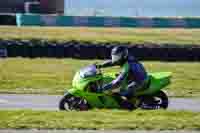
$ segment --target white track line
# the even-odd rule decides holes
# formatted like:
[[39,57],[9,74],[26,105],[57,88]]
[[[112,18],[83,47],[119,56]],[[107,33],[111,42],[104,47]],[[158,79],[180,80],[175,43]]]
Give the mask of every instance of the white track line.
[[9,102],[8,101],[3,99],[0,99],[0,104],[4,104]]

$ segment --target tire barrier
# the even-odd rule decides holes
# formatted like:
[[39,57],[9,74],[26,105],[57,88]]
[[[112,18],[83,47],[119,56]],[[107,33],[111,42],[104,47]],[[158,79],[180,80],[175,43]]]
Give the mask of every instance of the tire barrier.
[[0,25],[16,25],[16,18],[15,14],[0,14]]
[[6,47],[2,45],[0,45],[0,58],[5,57],[7,57],[8,56]]
[[124,46],[128,48],[130,53],[140,60],[153,60],[174,61],[200,61],[200,45],[172,45],[168,44],[158,45],[147,44],[142,45],[142,44],[138,45],[128,44],[122,44],[114,42],[106,43],[93,44],[90,42],[84,42],[72,41],[61,43],[52,42],[37,40],[22,41],[20,40],[0,40],[0,54],[4,52],[4,56],[11,57],[24,57],[35,58],[39,57],[58,58],[67,58],[90,59],[103,59],[110,58],[110,54],[111,50],[114,46],[120,46],[118,45]]

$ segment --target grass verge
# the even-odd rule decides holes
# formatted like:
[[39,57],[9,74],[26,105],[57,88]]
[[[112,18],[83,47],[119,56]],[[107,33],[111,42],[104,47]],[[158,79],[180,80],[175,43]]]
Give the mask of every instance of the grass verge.
[[[91,64],[97,62],[102,62],[99,60],[88,60],[66,59],[56,59],[38,58],[34,59],[22,58],[8,58],[4,59],[0,59],[0,93],[22,93],[45,94],[63,94],[66,88],[71,88],[71,83],[73,76],[77,70],[86,65]],[[199,72],[200,64],[199,62],[194,63],[188,62],[143,62],[148,72],[153,72],[168,71],[173,72],[173,76],[171,85],[167,87],[167,91],[170,96],[183,97],[200,97],[200,88],[199,90],[200,82],[200,70]],[[117,71],[118,68],[105,69],[107,71]]]
[[89,41],[94,43],[97,42],[119,42],[123,43],[126,42],[130,42],[133,44],[147,44],[151,43],[158,44],[164,44],[168,43],[175,44],[200,44],[200,29],[169,29],[165,28],[161,29],[157,28],[99,28],[77,27],[26,27],[22,27],[18,28],[13,26],[1,26],[0,29],[0,39],[18,39],[22,40],[33,39],[43,39],[53,41],[68,41],[72,40],[83,41]]
[[85,112],[61,112],[39,111],[32,111],[25,110],[21,111],[0,111],[0,129],[59,129],[129,129],[136,130],[134,129],[141,130],[200,130],[200,113],[189,112],[181,111],[151,111],[140,111],[140,110],[132,112],[113,110],[114,111],[101,110],[97,110]]

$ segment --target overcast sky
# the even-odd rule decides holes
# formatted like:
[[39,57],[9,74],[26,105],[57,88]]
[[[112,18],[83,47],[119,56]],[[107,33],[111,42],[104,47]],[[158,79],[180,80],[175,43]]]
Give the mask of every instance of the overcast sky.
[[82,13],[87,10],[90,10],[95,9],[104,11],[104,15],[102,12],[102,15],[115,16],[133,16],[137,15],[142,16],[200,16],[200,0],[66,0],[66,7],[70,7],[71,10],[78,13],[78,12]]

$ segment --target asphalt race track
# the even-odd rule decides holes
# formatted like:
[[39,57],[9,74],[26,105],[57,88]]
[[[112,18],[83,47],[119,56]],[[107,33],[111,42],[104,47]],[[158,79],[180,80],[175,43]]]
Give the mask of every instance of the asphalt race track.
[[[0,109],[6,110],[15,109],[22,109],[41,110],[58,110],[58,105],[59,101],[62,96],[54,95],[30,95],[22,94],[18,95],[14,94],[0,94]],[[183,110],[200,112],[200,99],[194,99],[196,98],[191,99],[187,98],[169,98],[170,102],[169,106],[169,110]]]

